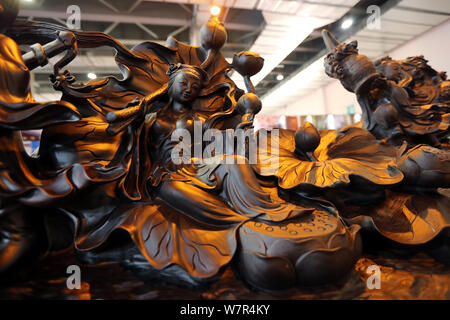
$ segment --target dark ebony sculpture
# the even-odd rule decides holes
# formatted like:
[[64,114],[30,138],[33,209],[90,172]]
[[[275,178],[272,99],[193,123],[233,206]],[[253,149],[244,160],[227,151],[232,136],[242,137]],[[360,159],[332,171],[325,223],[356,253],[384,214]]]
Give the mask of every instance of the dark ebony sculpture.
[[393,81],[407,90],[411,105],[424,105],[434,103],[448,104],[450,100],[449,82],[447,78],[446,72],[438,72],[431,67],[423,56],[419,56],[409,57],[406,59],[398,61],[387,56],[375,61],[377,71],[385,75],[387,79]]
[[[112,38],[101,33],[71,31],[50,24],[18,21],[11,25],[17,12],[14,0],[3,6],[2,18],[11,16],[0,37],[0,82],[0,206],[0,271],[9,272],[40,254],[74,246],[83,261],[93,263],[112,260],[125,264],[143,277],[183,285],[197,285],[214,281],[226,265],[232,264],[242,280],[257,288],[275,290],[297,286],[317,286],[338,281],[350,271],[362,250],[360,228],[374,229],[391,241],[412,247],[434,241],[433,252],[437,258],[448,259],[445,234],[450,222],[450,201],[435,190],[450,187],[449,153],[436,147],[448,136],[448,104],[412,107],[406,91],[376,72],[375,65],[357,52],[356,43],[340,44],[329,34],[324,34],[331,51],[326,60],[326,73],[340,79],[345,88],[357,94],[364,113],[364,128],[353,126],[337,131],[318,132],[309,122],[296,132],[286,130],[260,131],[253,137],[252,118],[262,109],[250,78],[262,69],[263,59],[253,52],[240,52],[229,65],[219,51],[226,41],[225,27],[214,17],[201,29],[201,47],[192,47],[169,37],[165,47],[148,41],[129,50]],[[77,48],[90,48],[104,45],[117,49],[116,59],[123,72],[124,80],[110,77],[79,84],[69,71],[59,71],[76,56]],[[29,91],[29,70],[46,62],[48,58],[65,51],[65,56],[56,64],[51,80],[55,89],[63,92],[61,101],[43,104],[35,102]],[[248,141],[244,154],[237,153],[234,139],[226,140],[230,129],[242,130],[262,143],[257,144],[257,161],[252,164]],[[27,156],[21,141],[20,130],[43,128],[39,153]],[[186,138],[214,130],[214,142],[223,140],[224,153],[216,151],[205,156],[206,140],[192,141]],[[244,77],[247,93],[237,87],[227,74],[233,68]],[[22,56],[16,44],[33,44],[37,39],[46,45],[36,45]],[[129,236],[116,241],[119,230],[125,230]],[[183,139],[172,139],[179,132],[184,133]],[[182,159],[174,157],[184,151]]]
[[384,139],[393,144],[400,144],[406,140],[411,146],[422,142],[438,147],[441,139],[447,139],[449,127],[449,111],[448,104],[437,104],[427,100],[430,104],[412,105],[407,91],[391,80],[378,73],[374,63],[364,55],[358,54],[357,42],[353,41],[347,44],[339,44],[332,35],[324,31],[327,46],[331,51],[326,58],[325,71],[331,77],[339,79],[344,87],[357,95],[359,103],[363,111],[363,126],[379,139]]

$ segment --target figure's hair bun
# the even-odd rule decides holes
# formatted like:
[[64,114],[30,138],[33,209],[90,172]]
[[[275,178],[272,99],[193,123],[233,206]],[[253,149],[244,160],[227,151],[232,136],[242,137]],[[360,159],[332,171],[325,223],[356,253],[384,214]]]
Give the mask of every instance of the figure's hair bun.
[[179,64],[170,64],[167,74],[170,77],[177,73],[182,71],[183,72],[187,74],[189,74],[196,77],[201,81],[203,85],[207,83],[209,79],[208,75],[204,70],[197,66],[190,65],[178,63]]

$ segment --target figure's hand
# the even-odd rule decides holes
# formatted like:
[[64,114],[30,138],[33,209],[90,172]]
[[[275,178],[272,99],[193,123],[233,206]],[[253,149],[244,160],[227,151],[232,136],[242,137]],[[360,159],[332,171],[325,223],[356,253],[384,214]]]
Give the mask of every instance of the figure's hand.
[[124,109],[117,111],[113,112],[109,112],[106,116],[106,120],[109,124],[107,131],[109,134],[114,135],[126,128],[128,126],[134,123],[141,123],[145,118],[145,112],[146,106],[145,99],[140,98],[136,98],[128,103]]
[[249,113],[242,116],[241,121],[236,127],[236,130],[240,130],[238,129],[244,130],[253,129],[254,114],[253,113]]
[[[62,68],[69,64],[76,56],[78,52],[78,46],[77,42],[76,37],[72,32],[58,32],[58,40],[63,49],[66,53],[54,66],[54,75],[58,75],[61,68]],[[53,56],[53,54],[49,54],[49,57]]]
[[127,103],[127,104],[124,109],[117,111],[108,113],[106,118],[108,123],[112,123],[126,119],[132,116],[135,117],[139,115],[143,115],[143,103],[142,105],[143,100],[138,98],[134,98],[131,102]]
[[75,34],[67,31],[62,31],[57,33],[57,39],[44,45],[37,43],[33,44],[30,48],[31,50],[23,55],[22,58],[29,69],[32,70],[39,66],[43,67],[48,64],[49,59],[65,51],[66,53],[63,58],[58,61],[54,66],[54,77],[60,75],[60,69],[70,63],[76,56],[78,52],[78,46]]

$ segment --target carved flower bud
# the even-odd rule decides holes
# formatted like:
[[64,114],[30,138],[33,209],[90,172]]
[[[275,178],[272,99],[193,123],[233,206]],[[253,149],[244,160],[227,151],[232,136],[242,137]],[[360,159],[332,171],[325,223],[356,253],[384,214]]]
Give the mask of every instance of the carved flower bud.
[[238,101],[237,106],[237,111],[242,115],[248,114],[250,113],[255,114],[259,113],[262,107],[262,104],[258,96],[252,93],[247,93],[240,97]]
[[232,65],[235,70],[241,75],[250,77],[260,72],[264,64],[264,59],[256,53],[248,51],[244,51],[238,53],[234,55]]
[[203,48],[208,50],[212,49],[217,51],[221,49],[227,40],[227,33],[223,24],[219,21],[217,17],[211,17],[208,22],[203,25],[200,30],[200,41]]
[[302,127],[298,129],[295,135],[295,140],[296,150],[303,152],[311,152],[315,150],[319,146],[321,138],[319,133],[313,124],[309,122],[305,122],[305,123]]

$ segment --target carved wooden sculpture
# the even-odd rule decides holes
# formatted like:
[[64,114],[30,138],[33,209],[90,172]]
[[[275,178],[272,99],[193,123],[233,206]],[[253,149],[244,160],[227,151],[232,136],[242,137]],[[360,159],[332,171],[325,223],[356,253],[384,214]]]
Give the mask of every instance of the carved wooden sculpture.
[[425,105],[433,103],[442,103],[444,106],[450,104],[450,83],[447,79],[446,72],[438,72],[431,67],[423,56],[419,56],[409,57],[403,60],[393,60],[391,57],[387,56],[375,61],[377,72],[382,73],[389,80],[393,81],[407,90],[411,105]]
[[[72,32],[50,24],[8,21],[6,34],[0,34],[0,67],[7,80],[0,85],[0,271],[10,272],[39,253],[75,246],[81,260],[92,263],[112,260],[126,265],[143,277],[181,285],[200,285],[216,280],[225,266],[233,264],[245,283],[261,289],[285,289],[296,285],[315,286],[336,282],[347,274],[361,253],[360,228],[373,227],[389,239],[410,245],[423,244],[435,238],[448,228],[449,200],[436,195],[436,187],[450,187],[448,152],[418,144],[414,141],[436,141],[448,133],[448,126],[442,125],[446,112],[429,107],[400,120],[402,128],[411,122],[418,131],[427,123],[433,126],[432,132],[412,137],[403,132],[409,143],[401,147],[376,140],[392,136],[382,131],[354,127],[320,133],[309,123],[296,132],[288,130],[260,131],[257,137],[267,137],[268,144],[258,144],[258,162],[250,164],[248,152],[237,156],[233,143],[225,142],[225,154],[211,154],[209,159],[234,161],[197,161],[197,148],[203,151],[206,142],[181,141],[186,161],[174,161],[181,142],[171,139],[180,130],[194,136],[214,128],[218,139],[231,129],[251,130],[254,115],[262,109],[250,78],[262,69],[263,59],[253,52],[240,52],[229,65],[219,51],[226,41],[226,29],[216,18],[211,18],[201,29],[201,47],[194,47],[169,38],[165,46],[146,41],[130,50],[103,33]],[[371,92],[363,88],[394,90],[373,75],[374,66],[363,58],[363,70],[347,69],[347,61],[359,63],[356,47],[339,45],[328,59],[327,73],[339,76],[345,87],[355,91],[366,105],[364,121],[372,121],[372,110],[377,110],[378,102],[365,97]],[[67,71],[59,71],[76,56],[78,46],[90,48],[103,45],[117,49],[116,60],[125,76],[123,80],[110,77],[81,84]],[[33,101],[28,85],[30,68],[44,64],[47,58],[63,51],[68,52],[56,66],[51,80],[55,89],[63,92],[61,101],[43,104]],[[19,130],[43,128],[39,153],[31,157],[24,152]],[[395,201],[399,224],[414,233],[413,240],[380,222],[390,201]],[[21,56],[16,43],[31,43],[32,39],[49,43]],[[227,74],[233,68],[244,77],[247,93],[237,87]],[[418,201],[422,204],[408,211],[409,216],[403,222],[400,211]],[[417,226],[409,217],[425,213],[424,224]],[[2,14],[15,16],[17,8],[5,6]],[[436,215],[433,228],[424,227],[430,214]],[[445,249],[443,242],[436,245],[436,253]],[[396,102],[399,95],[394,92],[390,97]],[[130,236],[119,238],[120,230]],[[429,192],[419,196],[412,192]]]
[[379,139],[384,139],[393,144],[401,144],[405,139],[411,146],[422,142],[435,146],[439,146],[439,140],[447,138],[449,127],[449,106],[444,104],[426,104],[418,106],[411,105],[408,92],[391,80],[386,79],[383,75],[377,72],[375,65],[369,58],[358,53],[356,41],[341,44],[328,32],[324,31],[324,39],[330,51],[325,60],[325,72],[331,77],[339,79],[346,90],[356,94],[363,113],[363,126]]
[[[448,245],[448,228],[450,220],[450,202],[448,198],[437,193],[437,188],[450,188],[450,156],[445,143],[449,137],[449,104],[444,99],[435,104],[433,99],[427,100],[425,105],[412,105],[415,95],[394,83],[404,76],[395,76],[386,71],[388,79],[382,74],[376,73],[375,65],[365,56],[358,54],[356,41],[341,44],[325,29],[322,36],[330,51],[325,60],[325,70],[329,76],[339,79],[346,89],[356,93],[363,113],[363,122],[362,127],[370,131],[379,141],[380,146],[391,147],[392,152],[396,152],[395,165],[403,174],[403,181],[394,188],[374,194],[370,197],[366,195],[360,195],[356,192],[341,191],[329,194],[348,223],[357,223],[364,226],[370,226],[375,231],[392,242],[388,243],[410,249],[412,245],[425,245],[431,254],[441,261],[450,262],[450,251]],[[421,57],[406,60],[418,60],[425,62]],[[422,74],[421,79],[426,79],[428,75]],[[352,130],[347,128],[340,131]]]

